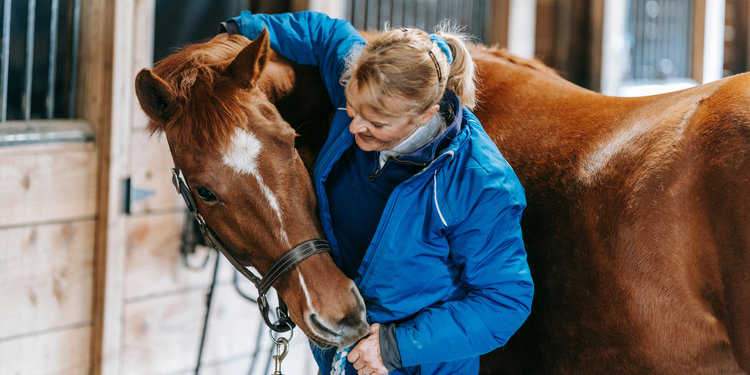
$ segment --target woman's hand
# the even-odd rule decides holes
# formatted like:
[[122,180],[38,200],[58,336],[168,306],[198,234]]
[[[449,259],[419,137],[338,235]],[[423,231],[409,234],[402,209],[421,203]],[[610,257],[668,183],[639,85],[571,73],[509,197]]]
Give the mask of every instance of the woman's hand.
[[359,374],[364,375],[387,375],[388,371],[382,361],[380,350],[379,336],[380,324],[372,323],[367,336],[358,343],[350,352],[347,357],[347,360],[352,363],[354,368],[358,370]]

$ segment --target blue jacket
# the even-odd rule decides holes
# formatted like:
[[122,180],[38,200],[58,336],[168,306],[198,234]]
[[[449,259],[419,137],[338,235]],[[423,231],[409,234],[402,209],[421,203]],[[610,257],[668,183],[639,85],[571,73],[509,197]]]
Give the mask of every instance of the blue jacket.
[[[524,191],[516,175],[470,111],[463,109],[454,118],[460,122],[460,132],[419,172],[395,188],[388,200],[379,225],[359,269],[360,276],[354,280],[365,301],[370,322],[395,323],[395,333],[403,367],[392,372],[400,374],[477,374],[479,367],[479,356],[504,345],[529,315],[533,294],[533,285],[527,262],[520,226],[522,212],[526,205]],[[334,106],[338,109],[333,118],[328,138],[317,160],[314,172],[314,185],[318,196],[321,222],[334,251],[334,259],[341,268],[339,251],[331,224],[328,199],[324,185],[333,165],[354,142],[354,136],[347,130],[351,120],[346,114],[344,88],[339,82],[350,50],[366,42],[349,23],[314,12],[274,15],[253,15],[244,11],[235,19],[241,34],[252,39],[258,36],[264,27],[268,27],[273,49],[292,60],[305,65],[318,66]],[[322,373],[328,375],[335,350],[322,351],[318,349],[313,351]]]

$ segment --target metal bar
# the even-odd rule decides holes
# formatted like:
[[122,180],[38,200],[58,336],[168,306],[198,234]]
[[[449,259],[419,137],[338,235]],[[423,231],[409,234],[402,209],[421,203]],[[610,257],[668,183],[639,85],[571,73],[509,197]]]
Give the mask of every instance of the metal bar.
[[199,350],[195,370],[195,375],[199,375],[204,348],[207,331],[211,309],[212,301],[217,279],[218,269],[220,261],[220,255],[217,250],[215,263],[213,273],[212,282],[206,297],[206,311],[203,324],[202,330],[202,334],[200,340]]
[[47,119],[52,119],[54,115],[55,93],[56,67],[57,45],[58,22],[59,4],[59,0],[52,0],[51,9],[50,32],[49,62],[48,75],[48,88],[46,100]]
[[69,118],[75,118],[77,84],[79,37],[80,27],[81,0],[74,0],[73,17],[73,21],[71,26],[72,30],[72,39],[70,75],[69,107]]
[[31,103],[33,76],[33,58],[34,42],[35,22],[36,0],[28,0],[27,31],[26,48],[25,87],[23,97],[24,118],[26,121],[30,121],[31,109]]
[[9,63],[10,36],[11,16],[11,10],[12,0],[4,0],[3,26],[2,47],[2,73],[0,77],[2,88],[2,97],[1,101],[2,111],[0,120],[4,123],[7,121],[7,101],[8,85]]

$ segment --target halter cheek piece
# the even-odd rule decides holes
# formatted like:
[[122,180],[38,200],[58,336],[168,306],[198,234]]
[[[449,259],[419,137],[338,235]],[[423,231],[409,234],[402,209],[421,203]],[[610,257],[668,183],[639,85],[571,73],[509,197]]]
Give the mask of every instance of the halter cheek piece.
[[327,252],[332,252],[328,241],[321,239],[315,239],[307,241],[297,246],[286,253],[279,259],[275,263],[263,278],[256,276],[240,263],[236,257],[226,249],[222,242],[217,238],[214,232],[206,223],[202,216],[198,211],[197,206],[190,192],[189,186],[182,176],[179,169],[175,167],[172,171],[172,181],[177,191],[183,198],[189,210],[195,217],[198,222],[200,230],[240,273],[254,284],[258,291],[257,302],[265,324],[272,330],[278,332],[287,332],[296,326],[289,316],[285,303],[279,298],[279,307],[276,312],[279,319],[275,322],[271,322],[269,318],[269,306],[266,298],[266,294],[273,284],[285,273],[303,260],[315,254]]

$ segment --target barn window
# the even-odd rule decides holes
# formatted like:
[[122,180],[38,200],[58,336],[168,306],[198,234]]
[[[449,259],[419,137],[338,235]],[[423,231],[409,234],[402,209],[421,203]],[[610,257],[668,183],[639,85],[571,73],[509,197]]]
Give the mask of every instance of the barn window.
[[619,95],[628,96],[645,95],[690,87],[696,84],[691,78],[693,0],[630,0],[627,7],[626,38],[629,45],[629,54],[627,70]]
[[452,19],[459,25],[467,27],[464,32],[477,37],[481,40],[486,40],[489,33],[489,17],[491,13],[491,0],[347,0],[346,5],[346,17],[358,30],[381,30],[387,21],[394,27],[418,27],[430,32],[443,18]]
[[90,127],[81,121],[75,121],[78,72],[78,60],[81,0],[4,0],[2,8],[2,33],[0,55],[0,146],[57,141],[83,141],[92,139],[93,135]]

